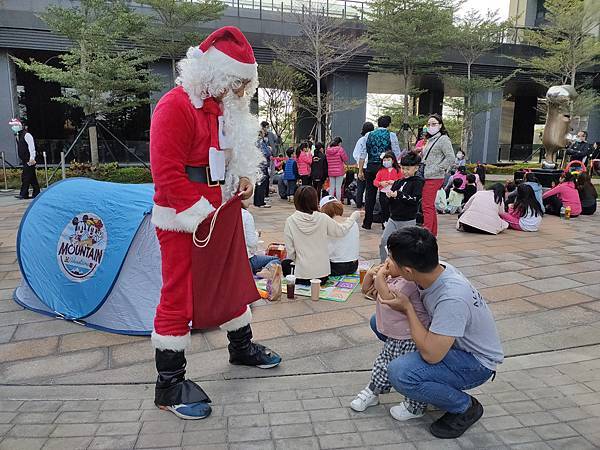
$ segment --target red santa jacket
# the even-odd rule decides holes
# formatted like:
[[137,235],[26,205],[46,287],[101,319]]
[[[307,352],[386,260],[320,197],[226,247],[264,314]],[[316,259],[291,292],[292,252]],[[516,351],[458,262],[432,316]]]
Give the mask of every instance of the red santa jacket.
[[152,117],[150,133],[150,155],[151,169],[155,187],[154,204],[152,221],[159,229],[192,233],[196,228],[197,224],[204,220],[222,201],[221,186],[211,187],[207,184],[189,181],[185,170],[185,166],[207,166],[209,162],[209,149],[214,139],[211,135],[211,113],[219,115],[219,105],[212,99],[206,99],[199,109],[193,105],[184,89],[180,85],[166,93],[157,104]]

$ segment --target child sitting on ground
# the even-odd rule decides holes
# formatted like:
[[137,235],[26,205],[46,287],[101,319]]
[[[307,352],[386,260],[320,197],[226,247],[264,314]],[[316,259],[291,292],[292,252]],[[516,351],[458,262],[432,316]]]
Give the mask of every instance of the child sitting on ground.
[[445,191],[442,186],[437,192],[436,194],[435,205],[437,213],[442,214],[446,213],[447,201],[447,196]]
[[[346,235],[342,237],[328,239],[328,246],[331,272],[331,276],[337,276],[355,274],[358,268],[359,248],[360,241],[358,224],[354,223]],[[321,199],[319,207],[321,212],[327,215],[341,224],[346,220],[343,216],[344,210],[344,205],[333,196],[326,196]]]
[[499,213],[500,217],[509,224],[509,228],[521,231],[527,231],[534,232],[538,230],[542,220],[543,214],[541,207],[536,198],[532,187],[528,184],[522,183],[517,188],[517,196],[514,204],[509,206],[509,213],[503,212]]
[[290,274],[293,261],[295,268],[296,284],[309,285],[311,279],[320,279],[322,284],[326,283],[331,271],[328,247],[328,238],[340,238],[346,235],[361,216],[361,212],[356,211],[347,219],[343,223],[339,223],[323,213],[319,212],[319,203],[316,190],[311,186],[301,186],[294,195],[294,203],[296,210],[286,221],[284,229],[285,243],[289,259],[282,262],[284,276]]
[[462,179],[457,178],[452,181],[453,187],[454,188],[450,191],[447,202],[446,213],[451,214],[456,214],[461,212],[461,208],[464,195],[461,188],[462,183]]
[[267,280],[267,287],[268,299],[272,301],[278,301],[281,295],[281,279],[282,271],[280,259],[274,256],[259,254],[258,247],[260,233],[256,230],[253,216],[247,209],[250,203],[249,199],[242,201],[242,221],[249,261],[253,274],[259,277]]
[[[390,362],[400,356],[417,350],[416,346],[411,337],[410,327],[406,316],[381,303],[379,300],[393,298],[399,293],[406,295],[415,309],[420,320],[425,327],[429,326],[430,320],[423,304],[416,284],[405,280],[400,275],[399,268],[391,259],[391,253],[385,263],[367,272],[362,287],[363,293],[377,298],[376,311],[376,321],[378,336],[385,338],[383,348],[374,363],[369,385],[363,389],[351,403],[351,408],[356,411],[361,412],[379,403],[379,395],[390,391],[391,385],[388,379],[387,367]],[[403,421],[423,416],[427,405],[407,398],[404,402],[391,408],[390,413],[397,420]],[[394,233],[389,237],[388,244],[390,248],[394,245]]]
[[462,203],[462,205],[466,204],[469,200],[478,190],[476,183],[476,176],[473,174],[468,174],[466,178],[467,182],[467,184],[463,190],[464,197]]

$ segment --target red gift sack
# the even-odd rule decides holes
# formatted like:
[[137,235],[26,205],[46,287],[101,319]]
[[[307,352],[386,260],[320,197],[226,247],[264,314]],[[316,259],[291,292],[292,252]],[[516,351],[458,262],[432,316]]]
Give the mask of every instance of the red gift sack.
[[245,312],[248,304],[260,299],[249,263],[241,215],[241,198],[237,195],[218,208],[199,225],[194,235],[194,244],[192,248],[193,314],[192,329],[209,328],[221,325],[239,316]]

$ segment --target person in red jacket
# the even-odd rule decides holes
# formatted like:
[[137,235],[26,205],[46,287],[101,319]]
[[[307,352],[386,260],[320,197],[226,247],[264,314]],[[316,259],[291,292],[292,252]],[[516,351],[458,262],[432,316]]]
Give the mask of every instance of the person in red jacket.
[[387,194],[394,182],[404,177],[395,157],[394,152],[389,152],[384,155],[382,162],[383,165],[376,175],[373,185],[378,189],[379,195],[379,199],[382,217],[382,228],[390,217],[389,201]]
[[543,193],[542,197],[546,213],[559,216],[563,207],[571,206],[571,217],[575,217],[580,215],[582,211],[582,208],[579,194],[575,185],[575,179],[574,175],[567,171],[562,177],[561,182],[553,188]]
[[[150,160],[155,189],[152,223],[156,226],[161,253],[163,283],[160,300],[156,312],[151,340],[154,347],[158,375],[155,391],[155,405],[185,419],[201,419],[211,414],[210,399],[198,385],[185,378],[186,361],[184,352],[190,343],[190,324],[193,315],[191,263],[193,235],[198,225],[228,197],[239,191],[242,199],[252,197],[253,187],[260,176],[260,164],[264,158],[255,144],[256,122],[249,112],[249,102],[258,85],[257,66],[251,46],[238,28],[228,26],[215,31],[198,46],[189,49],[185,58],[179,62],[179,85],[168,92],[160,99],[153,113],[150,132]],[[279,365],[281,357],[263,346],[252,343],[251,312],[247,306],[235,317],[220,326],[228,332],[230,363],[268,368]]]

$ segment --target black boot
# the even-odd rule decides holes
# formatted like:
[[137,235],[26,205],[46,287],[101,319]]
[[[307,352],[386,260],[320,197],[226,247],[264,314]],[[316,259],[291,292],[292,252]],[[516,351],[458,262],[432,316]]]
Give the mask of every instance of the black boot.
[[282,358],[276,353],[262,345],[253,343],[252,340],[252,331],[249,324],[235,331],[228,331],[227,335],[230,342],[228,346],[230,357],[230,363],[236,365],[243,365],[254,366],[265,369],[274,367],[280,364]]
[[209,416],[212,408],[207,404],[212,401],[199,386],[190,380],[185,380],[185,375],[186,359],[183,351],[162,350],[156,349],[156,353],[155,357],[158,374],[155,390],[155,404],[161,408],[169,410],[179,417],[186,419],[200,419]]

